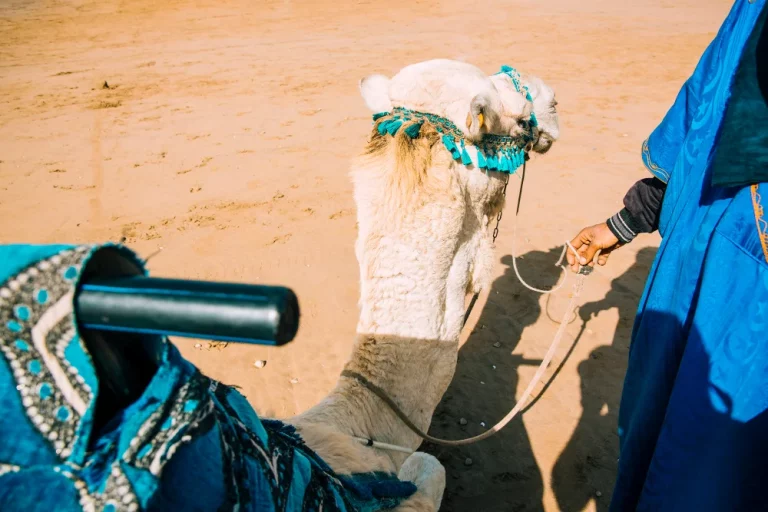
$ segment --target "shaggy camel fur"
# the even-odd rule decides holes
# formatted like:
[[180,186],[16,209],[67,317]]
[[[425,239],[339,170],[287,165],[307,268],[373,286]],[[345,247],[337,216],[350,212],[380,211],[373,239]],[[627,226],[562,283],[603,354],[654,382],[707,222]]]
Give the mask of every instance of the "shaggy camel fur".
[[[424,124],[418,137],[412,139],[401,131],[394,136],[381,135],[374,129],[363,155],[354,163],[352,173],[359,228],[356,250],[361,278],[360,316],[354,348],[345,368],[359,374],[386,391],[417,426],[427,432],[434,411],[454,375],[467,292],[477,292],[489,284],[493,260],[491,241],[487,227],[504,203],[502,175],[470,169],[452,159],[432,125]],[[296,426],[306,442],[339,474],[376,471],[394,472],[416,484],[418,492],[398,507],[399,511],[431,511],[439,509],[445,484],[445,470],[436,458],[424,453],[406,454],[369,448],[356,442],[351,435],[416,449],[421,442],[381,400],[355,380],[342,377],[328,396],[311,409],[287,421]],[[375,112],[388,111],[396,105],[444,116],[465,131],[467,137],[477,140],[484,133],[517,134],[523,121],[530,118],[531,106],[506,80],[486,77],[478,68],[462,62],[435,60],[407,67],[390,80],[378,74],[362,80],[360,86],[365,103]],[[538,136],[549,139],[533,146],[546,151],[557,136],[553,94],[540,80],[528,78],[537,88],[534,95],[543,98],[540,109],[550,112],[549,123]]]

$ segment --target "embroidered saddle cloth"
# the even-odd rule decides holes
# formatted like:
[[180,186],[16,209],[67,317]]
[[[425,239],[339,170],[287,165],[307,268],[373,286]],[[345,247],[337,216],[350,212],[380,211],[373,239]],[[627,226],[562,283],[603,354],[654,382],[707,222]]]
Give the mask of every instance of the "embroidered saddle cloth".
[[[293,428],[277,421],[260,420],[245,398],[234,389],[205,377],[164,338],[131,334],[136,351],[143,344],[156,349],[148,351],[154,363],[139,394],[123,406],[114,397],[122,396],[112,379],[99,379],[98,353],[79,333],[72,302],[81,276],[130,269],[143,275],[145,266],[132,252],[121,246],[54,246],[0,245],[0,416],[4,424],[0,440],[0,511],[84,511],[103,512],[148,510],[179,511],[239,510],[260,511],[369,511],[392,508],[415,492],[416,487],[389,474],[337,475],[304,444]],[[111,335],[103,335],[107,345]]]

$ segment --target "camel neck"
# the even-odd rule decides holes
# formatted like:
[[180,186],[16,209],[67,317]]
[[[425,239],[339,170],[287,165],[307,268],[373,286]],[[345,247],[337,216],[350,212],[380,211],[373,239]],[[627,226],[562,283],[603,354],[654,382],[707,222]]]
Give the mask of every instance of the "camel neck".
[[[362,262],[365,268],[375,268],[376,272],[361,279],[360,314],[356,331],[378,337],[407,340],[438,340],[446,342],[455,341],[459,337],[463,320],[465,302],[466,282],[459,279],[449,280],[451,272],[461,272],[461,268],[453,269],[448,262],[439,272],[429,270],[438,267],[437,257],[425,250],[419,252],[420,246],[413,251],[424,253],[420,258],[402,259],[397,262],[404,268],[398,269],[396,275],[388,275],[384,269],[387,262],[378,260]],[[442,279],[429,279],[423,276],[438,274]]]
[[[385,392],[421,431],[428,431],[434,411],[450,383],[456,366],[457,342],[413,339],[392,336],[370,335],[358,335],[353,352],[344,370],[358,374]],[[354,378],[342,377],[333,391],[322,403],[301,415],[302,421],[317,423],[331,423],[340,431],[348,434],[415,449],[420,445],[421,439],[408,428],[382,400]]]

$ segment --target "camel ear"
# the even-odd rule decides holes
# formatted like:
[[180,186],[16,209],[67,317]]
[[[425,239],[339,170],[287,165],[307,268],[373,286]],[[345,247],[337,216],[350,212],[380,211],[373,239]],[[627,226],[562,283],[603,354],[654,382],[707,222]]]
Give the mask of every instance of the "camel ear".
[[487,94],[482,93],[475,96],[471,101],[469,110],[466,121],[466,127],[470,138],[474,140],[481,138],[483,133],[487,131],[488,126],[495,114],[492,110],[491,106],[491,102]]
[[389,89],[390,79],[383,75],[374,74],[366,77],[360,80],[359,85],[360,90],[367,107],[374,113],[387,112],[391,111],[392,107],[391,101],[389,95]]

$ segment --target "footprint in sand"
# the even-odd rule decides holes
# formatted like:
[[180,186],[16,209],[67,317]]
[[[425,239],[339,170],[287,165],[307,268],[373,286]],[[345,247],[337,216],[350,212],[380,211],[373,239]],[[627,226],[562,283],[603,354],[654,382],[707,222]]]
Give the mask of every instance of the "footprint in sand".
[[138,232],[137,229],[140,224],[139,222],[131,222],[133,223],[124,224],[121,229],[121,234],[123,238],[130,242],[135,240],[138,236]]
[[351,209],[344,209],[330,215],[328,219],[334,220],[351,215],[355,211]]
[[272,238],[274,239],[265,245],[269,246],[277,244],[283,244],[290,240],[292,236],[291,232],[287,234]]

